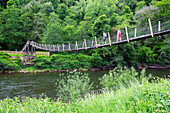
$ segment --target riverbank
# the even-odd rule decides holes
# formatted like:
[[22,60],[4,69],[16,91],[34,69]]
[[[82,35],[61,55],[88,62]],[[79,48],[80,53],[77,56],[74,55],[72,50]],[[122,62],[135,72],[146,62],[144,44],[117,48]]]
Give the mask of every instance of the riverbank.
[[52,70],[54,69],[50,70],[46,69],[48,70],[26,70],[22,69],[19,71],[6,71],[2,72],[2,70],[0,73],[8,73],[6,74],[15,73],[26,73],[24,74],[31,73],[41,73],[54,72],[62,72],[75,71],[98,71],[102,69],[99,68],[94,68],[90,69],[71,69],[63,70],[65,69],[59,70]]
[[[32,73],[41,73],[56,72],[61,72],[76,71],[83,71],[81,72],[86,71],[95,71],[108,70],[112,70],[116,67],[108,67],[110,68],[106,67],[108,68],[102,68],[104,69],[98,68],[84,69],[66,69],[58,70],[52,69],[48,70],[50,69],[38,70],[26,70],[22,69],[18,71],[0,71],[0,73],[4,73],[8,74],[13,73],[25,73],[23,74]],[[170,69],[170,65],[166,65],[162,66],[158,65],[153,65],[149,66],[145,65],[146,66],[135,67],[135,69]]]
[[[102,63],[102,59],[99,55],[95,54],[92,54],[92,56],[81,54],[75,55],[77,54],[66,55],[58,54],[54,54],[51,56],[50,57],[46,56],[37,56],[36,58],[28,60],[28,62],[23,62],[20,57],[14,56],[1,52],[0,53],[0,73],[36,73],[55,72],[64,72],[76,70],[79,71],[90,71],[109,70],[113,70],[117,65],[112,66],[110,65],[103,65]],[[160,65],[156,64],[152,65],[147,65],[144,63],[138,63],[138,66],[135,66],[136,69],[144,69],[142,68],[149,69],[169,69],[170,67],[170,65]],[[121,65],[128,66],[128,64],[127,64],[123,64]]]

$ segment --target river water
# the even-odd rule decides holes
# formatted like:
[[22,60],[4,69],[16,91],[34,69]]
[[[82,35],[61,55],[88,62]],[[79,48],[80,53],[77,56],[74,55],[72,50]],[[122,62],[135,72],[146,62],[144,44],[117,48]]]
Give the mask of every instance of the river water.
[[[58,75],[62,73],[60,72],[54,72],[52,73],[35,73],[23,74],[19,73],[13,74],[0,74],[0,99],[3,99],[7,97],[12,98],[16,96],[20,96],[21,97],[26,96],[39,98],[38,97],[43,94],[42,93],[52,98],[57,98],[56,93],[57,95],[56,87],[57,87],[55,83],[58,80],[62,78]],[[94,71],[96,72],[90,71],[84,73],[88,73],[90,75],[88,75],[92,83],[93,82],[94,84],[94,88],[96,89],[100,88],[99,81],[98,79],[102,77],[105,73],[108,73],[108,70],[104,70],[106,71]],[[149,69],[145,71],[152,74],[155,76],[164,77],[170,75],[170,70],[166,69]]]

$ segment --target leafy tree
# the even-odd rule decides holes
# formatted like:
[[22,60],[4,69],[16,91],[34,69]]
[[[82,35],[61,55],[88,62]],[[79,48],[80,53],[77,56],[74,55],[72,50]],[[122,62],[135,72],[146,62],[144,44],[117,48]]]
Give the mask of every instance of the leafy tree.
[[59,18],[57,14],[53,13],[51,13],[49,19],[49,23],[47,25],[45,29],[43,39],[42,37],[42,42],[48,44],[62,44],[64,41],[63,36],[64,36],[62,24],[61,26],[60,22],[61,20]]
[[24,44],[26,39],[26,34],[23,30],[23,22],[22,18],[20,18],[21,13],[19,8],[17,8],[15,4],[11,6],[10,6],[2,12],[1,11],[0,18],[1,24],[0,28],[1,30],[0,32],[1,36],[0,34],[1,43],[2,43],[7,46],[4,46],[4,49],[19,49],[22,44],[23,46],[23,42]]
[[110,28],[111,28],[109,24],[109,20],[106,15],[102,15],[98,17],[95,22],[93,28],[93,36],[99,36],[100,35],[101,36],[103,32],[103,31],[107,31],[106,32],[110,30]]
[[139,10],[146,6],[145,2],[143,1],[141,1],[137,3],[136,11],[137,10]]
[[136,11],[135,18],[135,19],[139,21],[139,24],[146,22],[148,22],[146,21],[150,18],[151,19],[155,18],[158,13],[159,10],[157,10],[159,9],[153,6],[145,6],[147,7],[143,7],[142,9]]
[[169,0],[163,0],[159,1],[154,5],[159,8],[159,13],[160,17],[164,17],[169,15],[170,13],[170,4]]
[[44,2],[46,3],[42,4],[41,9],[40,11],[45,14],[47,15],[45,16],[49,16],[51,12],[54,12],[54,8],[51,2]]
[[60,5],[59,3],[57,10],[57,14],[58,14],[60,19],[63,20],[64,20],[65,17],[69,15],[69,11],[70,12],[68,7],[63,3],[61,3]]
[[88,1],[84,0],[80,0],[80,2],[76,2],[76,4],[74,6],[70,7],[71,11],[71,13],[76,15],[76,19],[78,23],[83,20],[86,13],[87,12],[85,12]]
[[77,38],[80,39],[90,39],[92,36],[92,30],[93,24],[92,24],[88,21],[81,21],[78,27],[76,32],[77,34]]

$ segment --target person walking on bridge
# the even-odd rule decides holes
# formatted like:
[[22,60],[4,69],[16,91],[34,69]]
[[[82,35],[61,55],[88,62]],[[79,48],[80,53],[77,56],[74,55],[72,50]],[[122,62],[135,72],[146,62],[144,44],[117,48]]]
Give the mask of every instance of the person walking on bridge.
[[106,39],[107,35],[103,30],[103,45],[105,43],[106,45]]
[[121,42],[121,32],[119,28],[118,30],[117,37],[117,41],[119,41],[120,40]]

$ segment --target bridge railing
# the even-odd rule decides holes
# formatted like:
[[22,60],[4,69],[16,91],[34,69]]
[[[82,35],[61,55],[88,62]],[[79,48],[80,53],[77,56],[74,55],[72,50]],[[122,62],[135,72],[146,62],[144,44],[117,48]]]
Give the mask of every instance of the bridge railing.
[[[46,45],[35,43],[30,43],[40,49],[54,51],[66,51],[80,49],[80,48],[85,49],[89,47],[94,47],[96,46],[96,42],[97,40],[97,45],[103,45],[103,38],[102,36],[100,37],[96,37],[96,41],[95,38],[95,36],[93,39],[85,40],[84,39],[76,42],[74,43],[68,44],[64,44],[64,47],[63,44],[55,45]],[[132,28],[127,27],[127,32],[126,32],[125,28],[120,29],[121,33],[121,39],[123,40],[127,40],[127,33],[128,35],[129,39],[136,37],[145,35],[150,34],[151,34],[151,30],[149,24],[149,22],[146,22],[136,27],[132,27]],[[151,21],[151,22],[153,33],[156,32],[168,29],[170,28],[170,16],[166,16],[168,17],[162,18],[160,19],[155,21]],[[111,34],[110,38],[111,42],[116,42],[117,40],[117,34],[115,33],[116,34]],[[108,44],[110,43],[108,37],[107,38],[106,43]]]

